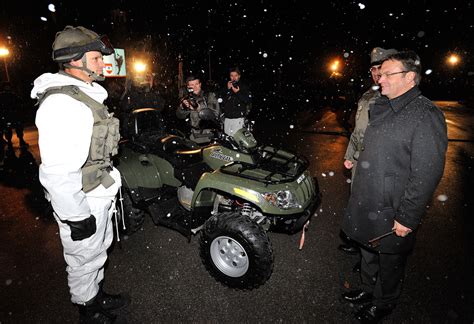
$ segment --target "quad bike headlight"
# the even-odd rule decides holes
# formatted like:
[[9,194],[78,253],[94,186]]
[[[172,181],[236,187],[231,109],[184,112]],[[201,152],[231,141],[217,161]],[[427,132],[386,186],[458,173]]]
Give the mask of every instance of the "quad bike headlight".
[[264,199],[274,206],[276,206],[282,209],[301,208],[301,206],[290,190],[282,190],[274,192],[270,192],[263,194]]

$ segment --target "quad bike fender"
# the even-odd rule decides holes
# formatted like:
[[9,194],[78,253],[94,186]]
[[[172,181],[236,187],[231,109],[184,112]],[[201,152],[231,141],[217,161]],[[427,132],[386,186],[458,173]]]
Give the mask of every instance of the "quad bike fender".
[[[217,170],[212,173],[206,173],[202,175],[195,189],[191,204],[192,208],[208,205],[210,197],[207,193],[210,191],[214,191],[222,193],[227,193],[229,197],[235,197],[242,201],[246,201],[258,207],[264,213],[276,215],[285,215],[302,213],[308,208],[317,197],[311,183],[305,184],[295,182],[271,185],[266,185],[260,182],[242,178],[222,173]],[[279,191],[280,190],[290,190],[295,196],[301,205],[290,209],[282,209],[270,203],[265,197],[266,193]],[[311,177],[308,182],[313,180]]]
[[169,162],[152,154],[143,154],[135,152],[131,150],[124,150],[117,167],[121,174],[124,186],[130,188],[136,188],[140,187],[147,188],[159,188],[166,184],[172,186],[178,186],[181,184],[178,180],[174,178],[173,168]]

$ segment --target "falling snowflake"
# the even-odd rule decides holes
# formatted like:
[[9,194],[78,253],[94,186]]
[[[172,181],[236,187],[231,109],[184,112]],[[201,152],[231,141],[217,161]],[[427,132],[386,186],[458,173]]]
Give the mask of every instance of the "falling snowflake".
[[437,198],[438,200],[442,202],[447,201],[448,198],[447,195],[441,194],[442,195],[438,195]]
[[368,219],[372,220],[376,220],[378,217],[377,213],[371,212],[369,212],[368,217]]
[[359,9],[363,10],[364,8],[365,10],[365,5],[362,3],[358,3]]

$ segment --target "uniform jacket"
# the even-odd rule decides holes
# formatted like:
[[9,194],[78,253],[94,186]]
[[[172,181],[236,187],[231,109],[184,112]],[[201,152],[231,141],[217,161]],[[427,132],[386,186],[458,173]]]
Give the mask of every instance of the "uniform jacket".
[[222,95],[222,109],[224,116],[224,118],[228,118],[232,119],[245,117],[249,113],[251,101],[251,95],[250,91],[248,87],[245,83],[238,81],[237,85],[240,89],[237,93],[233,93],[232,89],[227,89]]
[[[39,136],[38,142],[40,150],[41,162],[39,170],[40,182],[47,191],[54,210],[62,220],[79,221],[91,215],[90,209],[83,189],[81,168],[88,158],[94,120],[91,109],[83,103],[65,94],[54,94],[47,97],[40,106],[36,114],[35,122]],[[51,87],[70,85],[75,85],[92,98],[101,103],[107,98],[107,91],[100,85],[94,82],[90,84],[62,73],[45,73],[37,78],[34,82],[34,86],[31,92],[31,98],[36,99],[40,93]],[[108,189],[101,186],[87,193],[87,196],[114,196],[118,186],[112,186]],[[120,184],[120,175],[114,168],[114,180]]]
[[374,103],[376,99],[381,96],[379,90],[372,88],[366,91],[358,101],[358,106],[355,118],[355,126],[350,138],[346,152],[344,158],[345,160],[349,160],[354,163],[357,161],[360,153],[360,149],[362,145],[363,141],[364,134],[367,127],[369,116],[369,105]]
[[[414,231],[420,223],[435,190],[443,174],[447,144],[447,127],[443,113],[415,87],[404,94],[391,100],[382,95],[370,108],[370,116],[359,158],[349,200],[342,224],[343,231],[352,239],[366,245],[369,240],[390,231],[394,225],[394,220]],[[393,234],[381,240],[378,250],[385,253],[399,253],[412,249],[415,238],[414,232],[403,238]]]
[[176,116],[180,119],[184,119],[189,118],[190,126],[194,129],[200,129],[200,124],[199,111],[205,108],[209,108],[215,112],[216,118],[220,115],[220,107],[215,94],[212,92],[206,93],[202,91],[196,97],[196,101],[198,105],[197,109],[193,110],[185,108],[181,103],[176,110]]

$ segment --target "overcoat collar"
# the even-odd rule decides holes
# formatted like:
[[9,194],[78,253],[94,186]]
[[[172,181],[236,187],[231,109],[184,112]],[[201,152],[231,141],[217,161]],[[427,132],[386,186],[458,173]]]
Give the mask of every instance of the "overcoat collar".
[[370,108],[370,115],[369,119],[371,124],[376,124],[381,122],[391,113],[397,113],[409,104],[413,99],[421,94],[421,91],[416,86],[411,89],[400,96],[395,98],[391,100],[384,95],[376,99],[374,103]]
[[375,105],[380,106],[389,106],[394,112],[398,112],[416,97],[420,95],[422,93],[421,92],[417,86],[415,86],[403,94],[395,98],[390,100],[385,96],[384,95],[379,98],[375,101]]
[[411,102],[413,99],[421,94],[421,92],[417,86],[415,86],[400,96],[390,100],[389,101],[391,107],[394,111],[396,113]]

